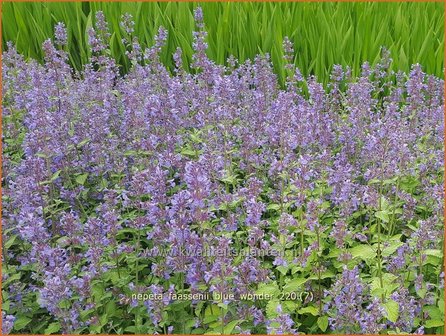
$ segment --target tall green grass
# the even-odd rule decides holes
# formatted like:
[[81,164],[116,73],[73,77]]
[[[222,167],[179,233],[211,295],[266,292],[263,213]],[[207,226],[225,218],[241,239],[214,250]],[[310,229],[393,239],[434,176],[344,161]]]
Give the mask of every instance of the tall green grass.
[[[327,82],[332,65],[339,64],[351,66],[354,75],[358,73],[362,62],[367,61],[374,63],[379,59],[381,46],[386,46],[391,52],[394,69],[408,71],[411,64],[420,62],[426,72],[443,77],[444,57],[444,3],[283,3],[222,2],[218,3],[201,3],[208,32],[209,56],[219,63],[224,63],[230,54],[242,61],[261,53],[269,53],[279,76],[283,80],[282,39],[288,35],[295,45],[295,62],[304,75],[315,74],[320,80]],[[193,10],[199,3],[169,2],[107,3],[103,2],[77,3],[20,3],[4,2],[2,26],[3,49],[7,41],[14,41],[19,51],[32,58],[42,59],[41,43],[48,37],[52,37],[54,24],[63,20],[69,29],[69,40],[70,62],[79,70],[89,57],[86,29],[94,23],[94,12],[103,10],[113,32],[111,43],[112,54],[122,66],[125,73],[129,66],[121,40],[122,32],[119,27],[120,16],[127,11],[132,14],[136,23],[135,32],[144,46],[150,45],[159,26],[163,25],[169,32],[168,46],[163,50],[163,62],[172,67],[172,54],[178,46],[182,48],[185,64],[190,64],[192,52]]]

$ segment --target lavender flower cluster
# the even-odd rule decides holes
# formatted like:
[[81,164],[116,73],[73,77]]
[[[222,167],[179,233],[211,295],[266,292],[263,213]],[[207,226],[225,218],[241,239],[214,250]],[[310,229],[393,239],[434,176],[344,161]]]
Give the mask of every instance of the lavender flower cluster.
[[[96,13],[96,26],[89,31],[91,62],[78,74],[70,68],[65,48],[69,40],[62,22],[55,27],[55,39],[44,41],[45,63],[24,59],[10,43],[3,55],[3,131],[2,135],[3,243],[3,334],[24,332],[43,333],[269,333],[276,334],[337,332],[342,333],[442,333],[444,320],[443,224],[444,120],[444,80],[425,74],[417,63],[408,74],[388,70],[392,58],[384,48],[381,61],[374,67],[365,62],[356,78],[348,67],[334,66],[329,86],[325,89],[314,77],[304,78],[293,64],[293,44],[284,39],[287,81],[280,87],[267,54],[240,64],[231,56],[226,67],[215,63],[206,56],[206,33],[200,7],[195,12],[194,54],[191,72],[184,68],[180,49],[173,55],[176,65],[172,72],[160,62],[160,53],[167,42],[167,32],[160,27],[153,46],[144,50],[134,33],[132,17],[126,14],[121,27],[132,69],[124,76],[109,54],[110,30],[102,12]],[[169,293],[192,294],[214,293],[210,300],[169,301]],[[272,294],[269,300],[245,300],[247,294]],[[217,251],[211,255],[192,253],[199,249]],[[238,300],[229,300],[220,294],[234,293]],[[136,294],[149,294],[151,299],[139,301]],[[248,249],[258,254],[242,253]]]

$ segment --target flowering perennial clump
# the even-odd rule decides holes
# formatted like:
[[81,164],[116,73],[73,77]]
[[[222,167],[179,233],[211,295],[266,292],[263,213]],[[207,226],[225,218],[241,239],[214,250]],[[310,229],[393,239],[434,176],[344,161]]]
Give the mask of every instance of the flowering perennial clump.
[[131,15],[124,16],[121,27],[132,71],[123,76],[109,53],[110,32],[103,13],[97,12],[96,27],[88,32],[92,62],[77,74],[70,68],[65,50],[68,39],[64,24],[55,26],[55,39],[44,41],[45,63],[24,59],[10,43],[3,55],[3,180],[3,292],[2,333],[274,333],[404,333],[442,332],[444,299],[443,238],[444,80],[425,74],[417,63],[408,74],[390,71],[391,58],[384,48],[381,61],[374,67],[363,63],[361,75],[354,77],[348,67],[334,66],[329,86],[325,89],[314,77],[304,78],[293,64],[294,51],[290,40],[284,40],[287,81],[281,88],[267,54],[241,64],[231,57],[228,67],[216,64],[206,56],[206,34],[201,9],[197,9],[191,72],[183,67],[181,49],[173,55],[177,67],[170,71],[160,61],[159,53],[167,42],[166,30],[160,29],[153,46],[144,50],[134,33]]

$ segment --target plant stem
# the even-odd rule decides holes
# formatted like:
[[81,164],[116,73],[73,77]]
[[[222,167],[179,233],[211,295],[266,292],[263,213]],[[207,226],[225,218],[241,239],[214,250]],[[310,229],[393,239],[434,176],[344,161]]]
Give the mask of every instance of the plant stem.
[[304,251],[304,233],[303,216],[303,208],[300,215],[300,223],[301,227],[300,236],[300,250],[301,256],[303,259]]
[[317,254],[318,274],[318,284],[319,304],[319,314],[321,317],[322,313],[322,297],[321,278],[321,269],[320,252],[321,254],[320,245],[320,234],[318,226],[316,230],[317,235],[317,239],[318,249]]
[[[423,255],[423,251],[421,250],[420,249],[419,264],[419,274],[422,275],[423,263],[423,258],[422,260]],[[424,325],[424,320],[423,303],[421,306],[420,313],[421,325]],[[423,282],[422,284],[423,288],[425,285]],[[423,297],[423,302],[424,300],[424,295]]]
[[118,253],[116,248],[116,256],[115,258],[116,266],[119,280],[121,278],[120,271],[119,262],[119,258]]
[[397,202],[397,195],[399,191],[399,179],[398,179],[396,184],[396,188],[394,197],[393,204],[392,217],[389,226],[388,235],[389,233],[389,238],[392,236],[395,228],[395,219],[396,215],[395,210],[396,212],[395,206]]
[[224,332],[224,311],[222,307],[220,307],[221,323],[221,333],[223,336]]
[[[136,289],[138,293],[139,287],[139,259],[137,253],[136,255],[135,267],[136,273],[135,277]],[[135,308],[137,309],[135,315],[135,329],[137,334],[139,334],[139,309],[139,305]],[[140,239],[140,232],[138,228],[137,230],[135,247],[136,251],[139,251]]]
[[[377,219],[378,240],[377,253],[378,275],[380,283],[380,286],[383,291],[384,288],[382,272],[382,265],[381,244],[381,220],[382,219],[378,218]],[[381,178],[381,181],[379,191],[379,211],[381,211],[382,207],[382,192],[383,182]],[[383,292],[382,297],[383,302],[385,298],[385,297]]]
[[[181,283],[181,293],[183,296],[184,292],[184,283],[185,279],[184,276],[184,272],[182,272],[180,273]],[[183,317],[182,322],[182,331],[184,335],[185,333],[185,322]]]
[[[79,195],[76,195],[75,197],[75,201],[77,202],[79,209],[85,217],[86,218],[88,218],[88,216],[80,200],[79,199]],[[75,189],[75,188],[67,171],[67,167],[64,167],[63,171],[62,169],[63,174],[68,182],[71,188]]]
[[[377,218],[378,241],[377,252],[378,274],[380,282],[380,286],[383,291],[384,289],[383,279],[382,272],[382,265],[381,242],[381,219]],[[382,210],[382,203],[383,187],[384,171],[384,167],[381,167],[381,174],[379,190],[378,196],[379,198],[379,203],[378,208],[380,213]],[[385,162],[385,154],[387,150],[388,142],[386,142],[384,147],[383,154],[383,162]],[[384,293],[382,293],[382,299],[384,302],[385,298],[385,297]]]

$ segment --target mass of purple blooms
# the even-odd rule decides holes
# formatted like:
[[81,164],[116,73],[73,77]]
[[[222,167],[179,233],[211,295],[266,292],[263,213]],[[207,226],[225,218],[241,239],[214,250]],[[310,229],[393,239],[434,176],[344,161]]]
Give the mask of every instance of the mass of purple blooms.
[[384,49],[376,67],[364,62],[360,74],[352,74],[350,67],[334,66],[328,86],[321,85],[313,75],[305,79],[293,64],[293,44],[284,38],[285,84],[280,84],[267,54],[239,64],[232,56],[225,67],[208,58],[203,14],[199,8],[195,11],[194,55],[190,69],[183,66],[181,49],[172,56],[177,67],[168,69],[159,56],[169,37],[161,27],[152,46],[143,49],[134,33],[132,16],[124,15],[121,28],[132,69],[123,75],[109,52],[110,30],[102,12],[96,13],[96,26],[89,31],[91,62],[79,73],[69,66],[66,27],[60,22],[55,28],[55,39],[44,41],[45,63],[24,59],[10,43],[2,58],[3,175],[2,334],[15,333],[196,333],[244,334],[399,333],[444,333],[443,213],[444,209],[444,80],[424,73],[420,64],[413,65],[409,73],[390,71],[391,55]]

